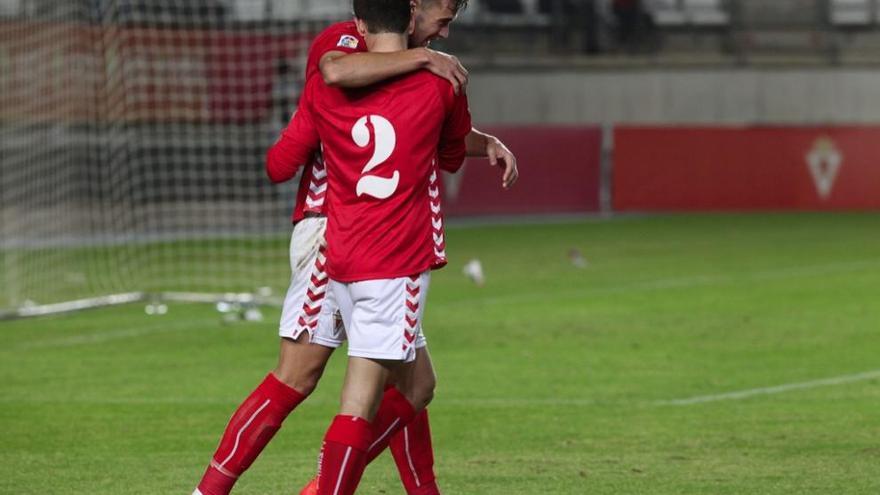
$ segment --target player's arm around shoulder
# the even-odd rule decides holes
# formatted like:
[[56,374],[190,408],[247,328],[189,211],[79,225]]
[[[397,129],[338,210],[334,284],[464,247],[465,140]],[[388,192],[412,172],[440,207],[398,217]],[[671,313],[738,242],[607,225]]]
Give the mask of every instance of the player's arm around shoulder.
[[305,93],[300,103],[299,109],[295,112],[289,124],[282,132],[278,139],[269,149],[266,156],[266,172],[272,182],[277,183],[284,182],[293,178],[301,166],[307,164],[319,147],[319,137],[313,121],[310,106],[306,99],[309,93]]
[[359,88],[422,69],[426,69],[450,82],[457,92],[467,84],[468,73],[456,57],[424,47],[417,47],[391,53],[371,53],[367,51],[366,40],[354,21],[347,21],[332,25],[322,32],[313,42],[309,51],[309,63],[316,65],[327,85],[345,88]]
[[319,60],[319,69],[325,82],[329,86],[348,88],[359,88],[422,69],[427,70],[447,80],[458,93],[467,85],[468,73],[455,57],[423,47],[418,47],[391,53],[374,53],[364,52],[348,53],[337,50],[327,51]]

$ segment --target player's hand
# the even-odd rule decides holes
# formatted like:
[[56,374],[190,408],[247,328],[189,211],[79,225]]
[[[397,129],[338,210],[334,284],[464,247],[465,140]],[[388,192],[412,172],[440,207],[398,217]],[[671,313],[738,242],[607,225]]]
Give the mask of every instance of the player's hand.
[[452,84],[455,94],[458,95],[466,86],[468,82],[468,72],[460,62],[457,57],[427,48],[424,48],[427,56],[427,64],[425,68],[437,75],[446,79]]
[[488,159],[491,165],[503,168],[502,181],[502,185],[504,189],[510,189],[519,177],[516,159],[512,152],[496,137],[490,135],[486,150]]

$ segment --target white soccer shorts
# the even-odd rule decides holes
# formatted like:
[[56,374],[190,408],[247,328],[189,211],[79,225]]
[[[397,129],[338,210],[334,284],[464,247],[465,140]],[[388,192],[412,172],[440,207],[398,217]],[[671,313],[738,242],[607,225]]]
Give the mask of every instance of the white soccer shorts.
[[[310,342],[333,348],[339,347],[346,338],[346,332],[338,313],[338,306],[333,293],[329,288],[329,280],[324,269],[326,260],[323,253],[325,248],[324,237],[327,221],[326,217],[308,217],[296,223],[291,237],[290,248],[291,282],[284,301],[279,329],[279,336],[297,340],[304,331],[310,333]],[[419,324],[416,348],[426,347],[426,343]]]
[[331,280],[331,291],[334,295],[346,328],[349,342],[348,356],[409,362],[415,359],[416,349],[426,344],[421,337],[421,322],[430,280],[430,271],[416,276],[345,283]]
[[337,305],[329,287],[329,279],[325,270],[325,248],[324,235],[327,221],[326,217],[308,217],[296,223],[291,236],[290,249],[291,282],[284,301],[279,330],[280,336],[297,340],[303,332],[309,332],[310,342],[333,348],[339,347],[345,339],[345,332],[340,320],[336,317]]

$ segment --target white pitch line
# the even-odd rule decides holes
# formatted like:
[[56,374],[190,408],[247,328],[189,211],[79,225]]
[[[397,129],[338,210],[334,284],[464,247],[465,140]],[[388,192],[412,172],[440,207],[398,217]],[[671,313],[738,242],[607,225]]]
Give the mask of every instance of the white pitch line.
[[861,373],[804,382],[786,384],[775,386],[750,389],[732,392],[691,397],[690,398],[655,401],[654,405],[667,405],[682,406],[729,400],[739,400],[756,396],[777,394],[797,390],[801,390],[852,383],[876,378],[880,378],[880,369]]

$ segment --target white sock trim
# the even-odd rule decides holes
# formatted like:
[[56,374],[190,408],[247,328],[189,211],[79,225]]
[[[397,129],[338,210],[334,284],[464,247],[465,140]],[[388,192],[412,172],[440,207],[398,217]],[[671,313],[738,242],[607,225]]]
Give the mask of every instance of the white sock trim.
[[373,448],[388,436],[393,429],[401,420],[399,416],[388,428],[382,435],[373,442],[368,449],[368,452],[373,450]]
[[409,446],[408,427],[404,427],[403,432],[404,432],[405,452],[406,457],[410,468],[416,483],[417,488],[421,486],[420,480],[416,471],[414,465],[410,452]]
[[352,446],[349,446],[346,451],[338,477],[336,486],[334,490],[333,495],[338,495],[345,470],[348,461],[352,450]]
[[245,429],[247,429],[257,416],[261,412],[271,403],[271,399],[267,399],[252,415],[245,424],[241,428],[238,432],[236,438],[235,443],[231,452],[227,458],[222,462],[219,465],[220,468],[224,468],[226,463],[233,457],[237,450],[239,445],[240,439]]

